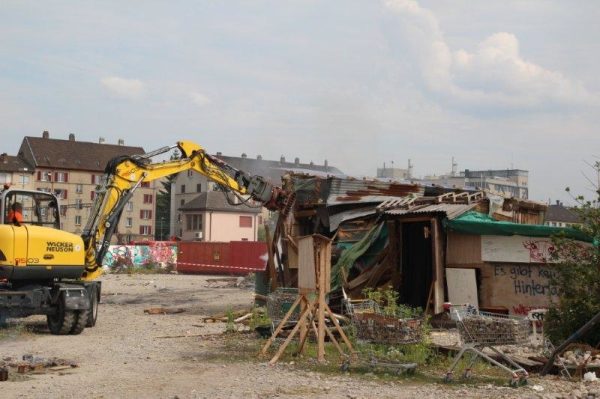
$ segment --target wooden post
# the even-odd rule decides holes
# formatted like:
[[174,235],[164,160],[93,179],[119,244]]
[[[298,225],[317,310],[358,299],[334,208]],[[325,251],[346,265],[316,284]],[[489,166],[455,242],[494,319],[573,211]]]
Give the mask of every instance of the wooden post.
[[322,257],[323,252],[320,250],[322,249],[321,242],[317,242],[315,246],[315,252],[318,280],[318,300],[317,304],[318,310],[318,319],[317,323],[318,331],[318,340],[317,359],[320,363],[325,361],[325,351],[324,347],[325,335],[325,309],[326,301],[325,303],[326,279],[325,261]]
[[277,287],[277,273],[274,262],[273,245],[273,240],[271,236],[269,226],[265,223],[265,234],[266,236],[268,253],[267,268],[270,280],[271,288],[271,292],[274,292]]

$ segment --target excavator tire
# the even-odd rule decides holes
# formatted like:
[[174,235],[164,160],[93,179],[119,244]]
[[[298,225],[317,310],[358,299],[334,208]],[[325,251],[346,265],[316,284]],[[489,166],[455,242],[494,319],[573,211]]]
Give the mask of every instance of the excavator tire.
[[75,311],[74,310],[76,319],[70,331],[69,330],[69,334],[73,335],[77,335],[81,333],[85,328],[88,320],[88,316],[90,313],[90,309],[87,310],[79,310]]
[[99,302],[98,293],[98,288],[95,286],[90,289],[90,307],[88,312],[87,321],[85,327],[93,327],[95,326],[98,314],[98,306]]
[[55,335],[65,335],[70,333],[76,323],[77,319],[76,311],[72,310],[66,310],[65,307],[64,296],[61,295],[61,297],[57,305],[57,310],[55,314],[49,315],[47,317],[47,324],[51,333]]

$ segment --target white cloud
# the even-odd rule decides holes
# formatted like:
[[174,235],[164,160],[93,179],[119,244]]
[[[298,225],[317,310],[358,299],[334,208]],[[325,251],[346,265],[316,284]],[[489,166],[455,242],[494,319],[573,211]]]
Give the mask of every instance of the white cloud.
[[137,79],[127,79],[119,77],[114,76],[110,76],[102,79],[101,81],[102,85],[112,93],[119,97],[130,99],[137,99],[142,97],[144,93],[145,87],[144,83]]
[[196,92],[191,92],[190,91],[189,96],[192,102],[198,106],[201,107],[205,106],[211,103],[211,99],[208,97],[200,93]]
[[446,100],[462,105],[473,106],[540,109],[547,107],[564,106],[597,105],[599,101],[598,96],[589,92],[582,84],[558,72],[546,69],[523,58],[520,52],[518,39],[514,34],[504,32],[496,33],[483,40],[474,52],[463,50],[452,51],[447,43],[436,17],[432,12],[422,7],[414,0],[385,0],[385,5],[395,13],[401,23],[395,26],[403,32],[401,37],[417,61],[417,66],[427,89]]

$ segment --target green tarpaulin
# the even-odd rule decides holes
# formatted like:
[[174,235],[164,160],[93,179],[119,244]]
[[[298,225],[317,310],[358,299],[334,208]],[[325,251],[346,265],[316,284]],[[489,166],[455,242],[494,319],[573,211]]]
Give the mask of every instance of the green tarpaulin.
[[549,237],[555,235],[587,242],[591,242],[592,239],[577,229],[571,228],[555,227],[543,225],[536,225],[520,224],[502,221],[497,221],[485,214],[470,211],[453,220],[445,220],[444,225],[447,230],[465,234],[484,235],[501,235],[506,236],[517,235],[533,237]]
[[337,263],[333,266],[331,271],[332,287],[334,289],[341,287],[343,280],[343,275],[347,276],[350,270],[360,258],[364,264],[371,266],[375,258],[383,249],[387,245],[388,233],[386,223],[379,223],[374,226],[361,240],[355,243],[350,247],[345,249]]

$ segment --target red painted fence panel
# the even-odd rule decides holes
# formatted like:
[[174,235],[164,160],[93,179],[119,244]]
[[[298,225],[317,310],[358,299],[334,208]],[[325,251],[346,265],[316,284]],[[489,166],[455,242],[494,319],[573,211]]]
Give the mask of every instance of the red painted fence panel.
[[178,242],[177,271],[183,273],[224,274],[243,275],[258,271],[264,271],[266,267],[267,251],[266,243],[262,242],[244,241],[233,241],[228,243],[220,242]]

